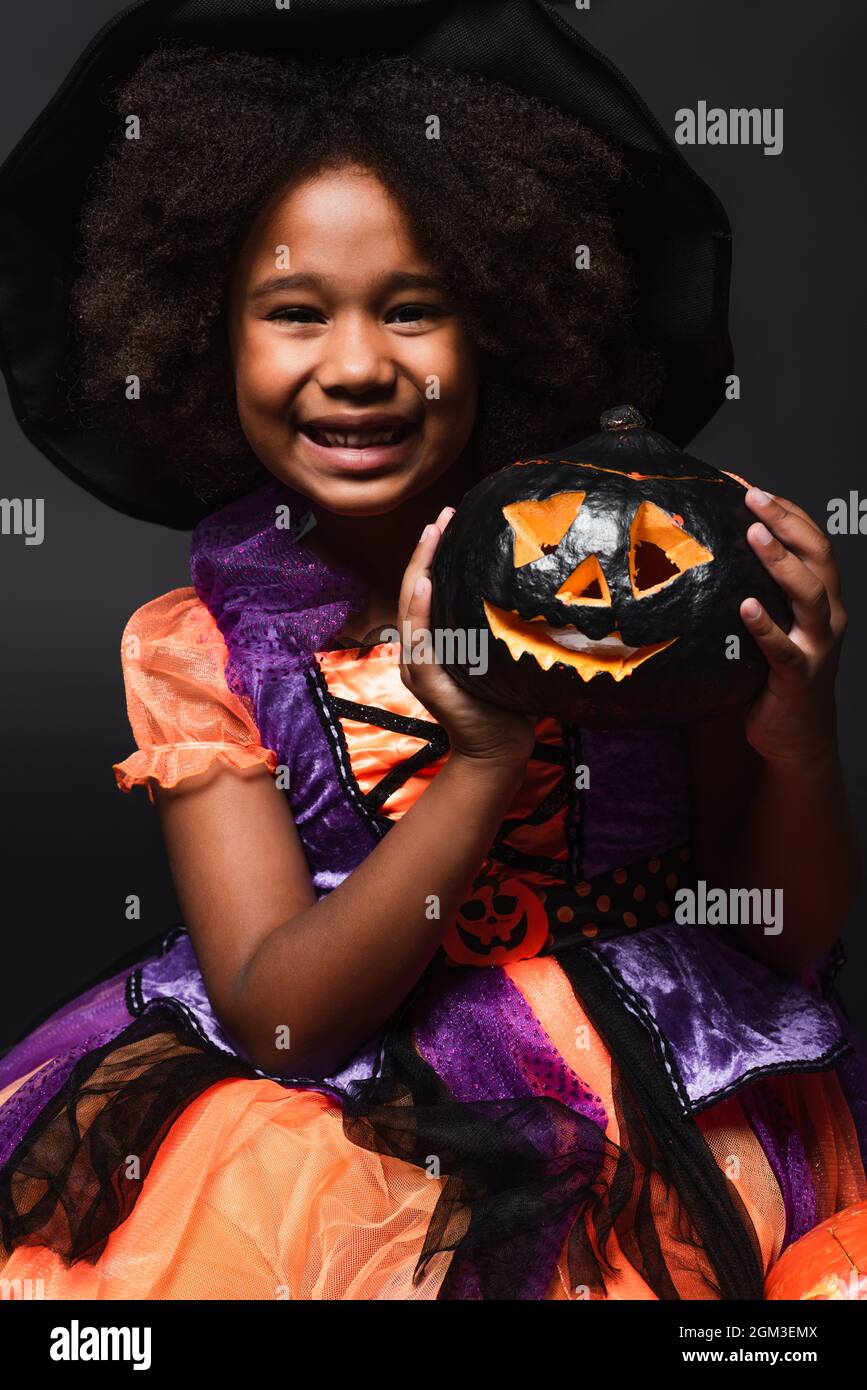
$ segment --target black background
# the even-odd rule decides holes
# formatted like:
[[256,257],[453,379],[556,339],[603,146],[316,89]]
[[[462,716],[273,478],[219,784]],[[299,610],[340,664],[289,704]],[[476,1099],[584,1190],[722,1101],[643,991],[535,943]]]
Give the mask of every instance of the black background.
[[[591,0],[590,11],[558,7],[625,72],[668,131],[673,132],[675,110],[705,101],[711,106],[784,108],[784,149],[776,158],[753,146],[687,147],[686,156],[722,198],[734,228],[732,332],[743,398],[726,404],[691,446],[693,452],[796,500],[824,524],[829,500],[863,484],[865,193],[863,175],[863,61],[867,21],[851,0],[654,0]],[[125,711],[119,648],[121,632],[132,611],[160,593],[189,584],[186,535],[125,518],[79,491],[27,442],[16,425],[4,389],[0,394],[1,495],[45,498],[46,534],[42,546],[26,546],[22,536],[0,536],[3,679],[0,691],[3,756],[3,945],[0,984],[0,1048],[14,1041],[33,1018],[179,916],[154,809],[140,787],[127,798],[116,789],[111,766],[134,749]],[[15,7],[15,26],[5,22],[0,67],[0,157],[12,149],[100,26],[121,7],[116,0],[40,0],[39,5]],[[839,687],[841,752],[853,807],[861,828],[867,823],[865,609],[862,575],[867,538],[857,535],[836,540],[850,620]],[[850,960],[840,986],[854,1018],[867,1030],[867,946],[861,926],[866,896],[864,889],[843,934]],[[127,922],[123,906],[129,893],[141,897],[141,921]]]

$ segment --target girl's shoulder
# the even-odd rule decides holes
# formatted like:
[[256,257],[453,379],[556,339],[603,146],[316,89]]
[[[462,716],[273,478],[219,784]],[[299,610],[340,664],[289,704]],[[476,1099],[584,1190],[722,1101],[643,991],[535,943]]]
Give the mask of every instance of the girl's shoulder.
[[169,591],[137,608],[126,624],[121,638],[121,659],[128,716],[138,750],[113,768],[119,788],[128,792],[134,785],[145,785],[153,801],[151,778],[166,788],[206,770],[217,759],[239,768],[261,763],[274,770],[277,755],[263,747],[249,703],[231,690],[226,678],[227,648],[215,619],[191,586]]

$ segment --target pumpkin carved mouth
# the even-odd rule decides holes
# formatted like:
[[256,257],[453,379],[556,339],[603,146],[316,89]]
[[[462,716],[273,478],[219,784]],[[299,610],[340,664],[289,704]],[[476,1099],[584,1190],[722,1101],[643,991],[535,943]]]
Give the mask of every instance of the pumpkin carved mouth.
[[506,643],[512,657],[516,661],[525,653],[529,653],[544,671],[558,662],[573,668],[585,682],[605,673],[618,682],[630,675],[642,663],[673,644],[677,638],[637,648],[624,645],[616,628],[602,639],[591,639],[571,624],[556,629],[543,617],[523,620],[517,612],[500,609],[483,598],[487,621],[492,634]]

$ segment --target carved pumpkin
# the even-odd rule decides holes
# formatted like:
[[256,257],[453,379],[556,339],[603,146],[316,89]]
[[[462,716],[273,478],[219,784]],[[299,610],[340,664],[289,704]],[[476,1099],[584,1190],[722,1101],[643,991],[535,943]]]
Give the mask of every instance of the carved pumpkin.
[[489,877],[475,884],[472,895],[462,904],[443,936],[443,948],[451,960],[459,964],[479,966],[504,965],[533,957],[545,943],[549,933],[547,913],[540,899],[528,884],[512,877],[503,878]]
[[867,1201],[863,1201],[837,1213],[803,1236],[788,1248],[773,1266],[766,1279],[765,1298],[769,1300],[852,1301],[867,1301]]
[[745,532],[755,518],[743,500],[745,484],[686,454],[649,428],[630,406],[603,415],[603,432],[563,452],[507,466],[468,491],[447,529],[435,557],[432,625],[437,629],[487,632],[487,670],[475,669],[457,643],[445,653],[447,670],[469,691],[503,707],[592,727],[679,722],[709,716],[748,701],[766,680],[767,664],[739,616],[739,604],[753,594],[787,631],[791,621],[788,602],[749,547]]

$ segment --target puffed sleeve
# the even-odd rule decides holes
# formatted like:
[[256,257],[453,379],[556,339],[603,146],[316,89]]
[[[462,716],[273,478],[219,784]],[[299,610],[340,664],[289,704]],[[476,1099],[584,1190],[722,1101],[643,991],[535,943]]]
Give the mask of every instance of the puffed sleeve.
[[122,636],[121,655],[128,714],[137,750],[113,768],[119,788],[127,793],[136,785],[145,785],[153,803],[152,778],[163,787],[174,787],[180,780],[202,773],[217,759],[239,769],[262,763],[274,772],[277,764],[277,753],[262,746],[257,725],[242,700],[228,689],[225,677],[227,650],[217,624],[192,587],[176,589],[142,606],[131,617]]

